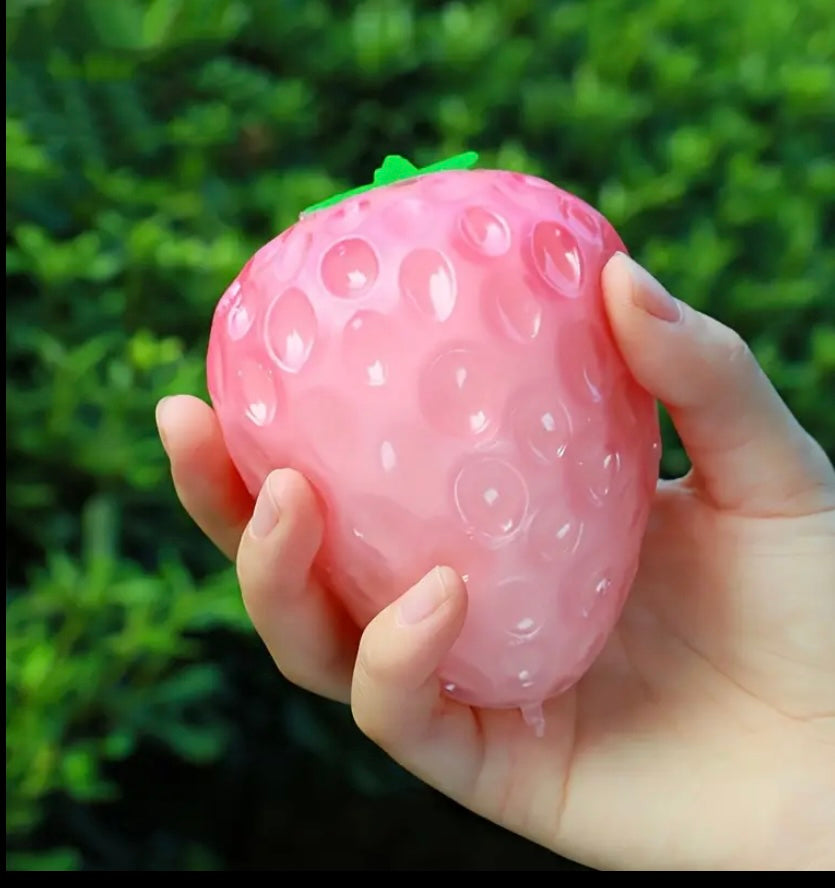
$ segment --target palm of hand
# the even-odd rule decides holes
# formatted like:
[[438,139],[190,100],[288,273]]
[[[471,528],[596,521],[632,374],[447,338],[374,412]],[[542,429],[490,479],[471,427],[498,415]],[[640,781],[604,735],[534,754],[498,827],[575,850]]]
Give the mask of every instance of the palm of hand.
[[[461,800],[493,820],[550,847],[566,849],[593,865],[647,867],[660,860],[675,868],[756,868],[764,863],[790,869],[805,863],[792,858],[791,832],[802,838],[808,856],[809,836],[835,798],[833,759],[835,700],[835,647],[832,643],[833,601],[810,578],[828,558],[829,576],[835,575],[835,513],[789,518],[742,517],[717,511],[681,482],[660,485],[644,546],[639,574],[616,630],[595,666],[572,692],[548,704],[546,741],[538,743],[521,720],[507,713],[482,713],[483,757],[478,776],[468,775],[472,796]],[[771,844],[779,833],[786,836],[785,857]],[[819,834],[821,856],[826,836]]]

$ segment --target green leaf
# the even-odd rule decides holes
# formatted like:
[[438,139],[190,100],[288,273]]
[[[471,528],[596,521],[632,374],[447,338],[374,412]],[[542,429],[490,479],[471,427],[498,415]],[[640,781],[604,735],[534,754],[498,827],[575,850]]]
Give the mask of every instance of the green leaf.
[[140,4],[134,0],[120,0],[116,2],[109,0],[85,0],[85,6],[99,38],[105,46],[113,49],[136,50],[144,47],[143,32],[143,12]]
[[7,869],[13,871],[74,871],[82,869],[82,856],[78,849],[62,847],[31,853],[17,852],[7,853]]
[[385,158],[381,166],[375,171],[372,184],[359,187],[324,200],[304,210],[304,214],[336,204],[348,198],[378,187],[382,187],[406,179],[447,170],[467,169],[475,165],[478,160],[477,152],[469,151],[419,169],[400,155],[390,155]]
[[150,47],[158,46],[165,42],[169,32],[181,11],[183,5],[182,0],[151,0],[144,15],[142,23],[142,36],[144,45]]

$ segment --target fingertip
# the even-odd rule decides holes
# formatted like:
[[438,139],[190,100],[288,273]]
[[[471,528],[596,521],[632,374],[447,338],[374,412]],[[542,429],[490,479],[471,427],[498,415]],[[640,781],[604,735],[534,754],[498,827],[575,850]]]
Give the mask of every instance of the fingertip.
[[634,279],[630,269],[634,262],[626,253],[617,250],[608,260],[601,271],[601,284],[604,300],[608,309],[624,304],[628,305],[632,303],[632,295]]
[[314,534],[317,546],[321,538],[324,523],[321,504],[317,494],[310,482],[297,470],[290,468],[280,468],[269,472],[261,492],[266,492],[279,512],[288,516],[294,523],[303,525],[307,534]]
[[602,281],[605,290],[610,290],[612,286],[616,286],[619,284],[628,284],[628,274],[625,281],[624,278],[626,271],[626,264],[629,260],[627,254],[622,251],[618,250],[611,255],[604,265],[601,274]]
[[186,452],[201,444],[207,439],[216,439],[216,420],[213,410],[208,404],[196,397],[189,395],[174,395],[161,398],[155,407],[155,419],[159,433],[169,457],[176,459]]
[[306,505],[312,505],[316,508],[316,497],[311,485],[302,473],[292,468],[284,467],[271,470],[264,483],[270,490],[276,501],[291,502],[302,502]]
[[[408,589],[392,607],[395,621],[399,627],[410,628],[429,623],[436,623],[440,612],[449,618],[450,608],[454,609],[463,602],[462,585],[459,577],[451,568],[444,566],[436,566],[419,580],[415,585]],[[387,611],[380,619],[387,622],[389,615]]]
[[265,584],[252,579],[261,576],[267,565],[283,572],[286,588],[302,588],[322,543],[324,528],[324,522],[315,493],[305,478],[295,470],[283,468],[271,471],[260,490],[237,555],[238,576],[245,595],[248,588],[260,588]]
[[461,600],[466,606],[466,585],[463,579],[455,569],[449,566],[443,564],[436,567],[440,580],[446,588],[449,596]]
[[165,412],[166,402],[170,401],[170,396],[165,396],[158,401],[155,408],[155,421],[158,433],[164,450],[169,456],[169,449],[167,441]]
[[635,350],[635,344],[640,339],[641,313],[636,310],[633,295],[634,279],[630,271],[631,260],[623,253],[617,251],[607,262],[602,270],[600,279],[604,311],[614,338],[624,359],[632,370],[632,356]]
[[617,252],[612,256],[604,267],[601,277],[601,282],[607,309],[615,312],[617,318],[622,320],[624,311],[637,311],[653,320],[675,325],[684,319],[684,305],[676,298],[654,277],[631,257],[621,252]]
[[452,567],[445,565],[439,565],[436,569],[439,580],[445,589],[446,595],[445,605],[447,610],[445,620],[457,636],[462,628],[466,618],[468,607],[468,598],[466,584],[461,576]]
[[248,534],[254,541],[259,542],[267,538],[277,526],[282,510],[274,489],[276,485],[270,474],[265,481],[257,495],[251,518],[247,527]]
[[212,434],[215,418],[211,406],[193,395],[164,395],[157,403],[155,409],[155,423],[165,452],[172,460],[177,458],[184,446]]

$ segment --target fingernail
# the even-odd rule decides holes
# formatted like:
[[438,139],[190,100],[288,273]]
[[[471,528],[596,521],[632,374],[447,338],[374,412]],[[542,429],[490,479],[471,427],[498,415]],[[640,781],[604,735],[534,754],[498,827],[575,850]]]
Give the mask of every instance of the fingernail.
[[414,625],[428,618],[448,598],[448,591],[441,570],[436,567],[405,594],[399,604],[399,615],[402,622],[408,625]]
[[257,539],[262,539],[268,535],[278,523],[279,515],[279,510],[271,490],[270,479],[268,479],[263,486],[257,498],[250,524],[250,533]]
[[168,449],[163,418],[163,414],[166,403],[170,401],[170,396],[164,396],[157,404],[155,411],[155,419],[163,448],[168,454]]
[[626,266],[632,282],[632,300],[637,307],[656,318],[667,322],[676,323],[682,319],[682,307],[680,302],[675,298],[654,278],[642,267],[630,257],[623,254],[617,254],[626,260]]

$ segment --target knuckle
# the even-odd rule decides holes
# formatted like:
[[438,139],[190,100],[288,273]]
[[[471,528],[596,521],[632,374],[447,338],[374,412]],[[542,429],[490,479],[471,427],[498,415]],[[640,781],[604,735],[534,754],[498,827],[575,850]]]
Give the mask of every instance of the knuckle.
[[729,365],[736,367],[749,367],[756,364],[751,348],[745,339],[734,329],[723,326],[720,329],[720,346]]
[[302,665],[287,658],[278,656],[274,654],[273,659],[277,669],[284,679],[289,683],[301,689],[308,691],[313,691],[316,683],[312,680],[308,670],[302,667]]
[[371,701],[361,699],[352,699],[351,710],[354,723],[362,734],[378,747],[386,748],[392,745],[391,740],[393,732],[390,724],[378,708],[371,704]]

